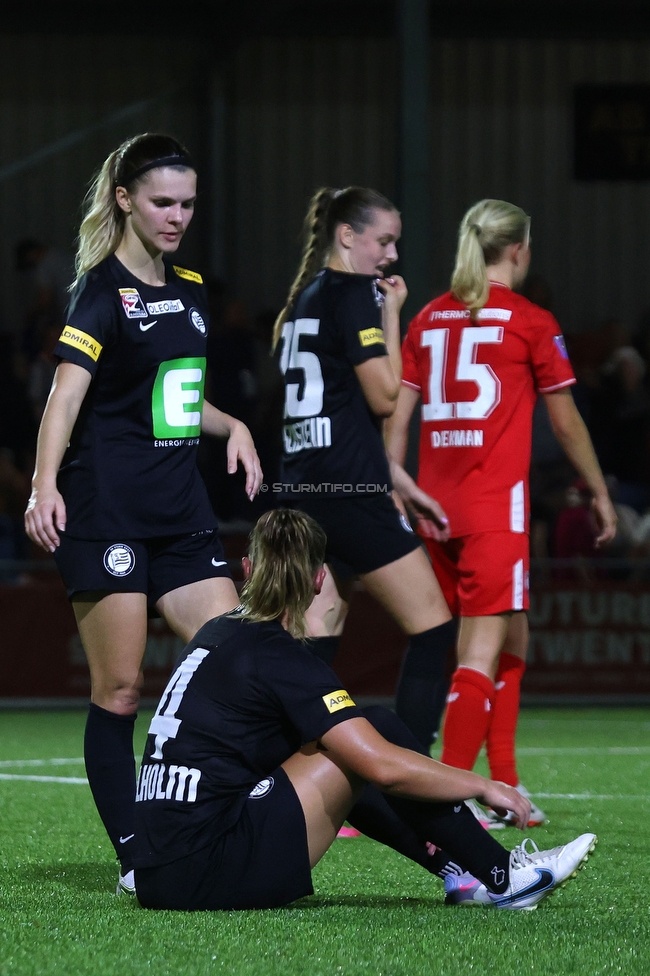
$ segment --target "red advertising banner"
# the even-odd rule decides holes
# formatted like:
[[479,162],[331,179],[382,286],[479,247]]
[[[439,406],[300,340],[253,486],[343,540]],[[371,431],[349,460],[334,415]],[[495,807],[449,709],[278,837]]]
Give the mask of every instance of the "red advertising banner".
[[[600,580],[592,583],[560,582],[536,583],[531,597],[529,658],[522,691],[529,696],[650,696],[650,591],[641,584]],[[73,614],[58,576],[48,575],[17,585],[0,587],[0,699],[88,699],[89,675]],[[407,639],[385,611],[360,586],[355,590],[335,666],[346,688],[356,696],[392,697]],[[159,618],[150,621],[145,661],[144,698],[157,699],[163,690],[183,644]]]
[[524,691],[530,693],[586,695],[650,694],[650,593],[646,584],[599,581],[591,584],[551,583],[537,584],[531,596],[529,619],[531,634]]

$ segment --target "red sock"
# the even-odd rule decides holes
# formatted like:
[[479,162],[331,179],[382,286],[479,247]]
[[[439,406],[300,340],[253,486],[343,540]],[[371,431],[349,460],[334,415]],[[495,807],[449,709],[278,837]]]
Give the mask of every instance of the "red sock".
[[441,762],[459,768],[472,770],[488,730],[495,692],[494,684],[487,676],[471,668],[460,667],[454,672],[451,688],[448,696],[443,735],[443,748]]
[[487,735],[487,755],[492,779],[502,781],[511,786],[516,786],[519,782],[516,766],[515,749],[515,736],[519,710],[521,681],[526,667],[525,662],[517,656],[502,651],[495,681],[496,693]]

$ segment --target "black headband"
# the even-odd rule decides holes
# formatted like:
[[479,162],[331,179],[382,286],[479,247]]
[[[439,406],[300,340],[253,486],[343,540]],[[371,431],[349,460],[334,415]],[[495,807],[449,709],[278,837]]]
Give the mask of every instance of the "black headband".
[[127,186],[130,183],[152,169],[170,166],[183,166],[195,170],[195,166],[189,156],[182,154],[175,154],[156,159],[144,165],[139,168],[125,179],[117,181],[117,185]]

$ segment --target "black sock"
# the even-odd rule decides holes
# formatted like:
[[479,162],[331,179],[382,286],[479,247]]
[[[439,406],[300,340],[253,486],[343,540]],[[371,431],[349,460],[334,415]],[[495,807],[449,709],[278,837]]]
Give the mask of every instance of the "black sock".
[[308,642],[308,646],[314,654],[331,667],[337,652],[340,640],[340,636],[327,636],[325,637],[310,638]]
[[432,858],[425,843],[389,804],[386,797],[373,784],[367,784],[360,798],[348,814],[347,819],[350,824],[367,836],[389,847],[435,874],[439,871],[432,864]]
[[396,711],[427,752],[436,739],[448,687],[446,672],[447,656],[455,641],[457,624],[454,619],[446,623],[410,637],[402,666],[396,694]]
[[134,809],[136,784],[133,745],[133,735],[136,715],[121,716],[90,703],[84,738],[84,750],[86,773],[97,809],[121,864],[122,874],[132,868],[132,844],[134,833]]
[[[433,873],[442,877],[460,867],[478,878],[496,893],[503,893],[509,882],[509,852],[500,846],[479,823],[463,802],[445,803],[419,801],[383,794],[374,787],[368,786],[346,819],[357,829],[403,854]],[[413,734],[393,712],[379,706],[371,706],[363,709],[363,714],[384,738],[396,745],[419,752],[423,751]],[[431,855],[426,844],[433,845],[438,849]]]

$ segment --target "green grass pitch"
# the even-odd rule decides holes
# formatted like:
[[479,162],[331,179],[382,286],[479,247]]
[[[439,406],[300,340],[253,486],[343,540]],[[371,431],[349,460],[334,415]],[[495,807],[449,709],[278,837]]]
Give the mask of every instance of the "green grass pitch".
[[[50,974],[111,976],[232,974],[238,976],[452,976],[540,974],[650,974],[650,712],[642,710],[524,710],[518,736],[521,776],[550,817],[549,825],[528,831],[541,848],[555,846],[588,829],[597,832],[600,842],[586,869],[533,913],[444,908],[441,884],[416,866],[367,839],[338,840],[314,872],[315,895],[282,911],[179,914],[144,912],[129,899],[115,898],[116,865],[90,797],[80,760],[84,714],[80,712],[0,712],[0,976]],[[510,828],[499,835],[510,848],[522,839],[519,832]],[[137,723],[140,741],[146,731],[146,715]]]

